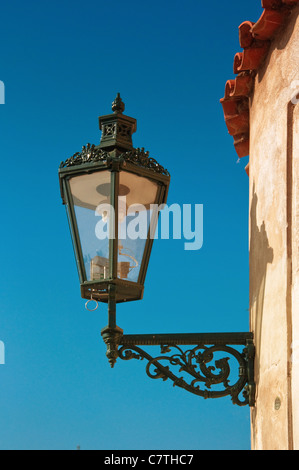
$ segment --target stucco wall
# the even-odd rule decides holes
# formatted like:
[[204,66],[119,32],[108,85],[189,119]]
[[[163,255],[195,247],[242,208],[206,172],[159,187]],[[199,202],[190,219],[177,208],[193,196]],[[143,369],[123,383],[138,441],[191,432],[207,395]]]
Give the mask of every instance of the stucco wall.
[[256,353],[256,369],[257,399],[256,406],[252,411],[252,449],[286,450],[293,448],[299,449],[299,405],[297,398],[299,394],[299,280],[298,276],[299,262],[298,252],[299,240],[299,165],[298,161],[299,149],[299,104],[292,104],[291,100],[299,85],[299,8],[297,6],[287,25],[273,41],[265,63],[256,76],[254,90],[250,105],[250,211],[249,215],[250,273],[250,326],[255,335]]
[[299,136],[299,100],[295,107],[294,112],[293,128],[294,132],[293,149],[293,189],[292,218],[293,222],[292,227],[292,335],[293,339],[292,346],[292,388],[293,410],[293,423],[294,445],[295,449],[299,449],[299,405],[298,401],[299,393]]

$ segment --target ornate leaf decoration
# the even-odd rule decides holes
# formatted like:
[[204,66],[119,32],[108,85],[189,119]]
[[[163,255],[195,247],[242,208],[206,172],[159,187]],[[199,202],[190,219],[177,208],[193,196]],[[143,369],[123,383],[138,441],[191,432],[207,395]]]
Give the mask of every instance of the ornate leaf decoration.
[[[178,386],[196,395],[206,398],[216,398],[230,396],[233,403],[242,406],[249,404],[246,368],[247,370],[246,348],[242,353],[226,345],[206,347],[201,345],[184,351],[176,345],[164,344],[161,347],[161,355],[154,357],[150,356],[147,352],[135,345],[124,345],[119,348],[118,353],[118,357],[123,360],[138,359],[145,359],[148,361],[146,367],[146,372],[149,377],[155,379],[161,379],[165,381],[170,378],[173,382],[173,386]],[[178,373],[183,372],[189,376],[189,380],[184,377],[179,377],[171,370],[170,366],[179,367]],[[237,368],[238,374],[232,375],[229,363],[229,359],[233,359]],[[216,353],[225,353],[230,356],[219,359],[215,359]],[[230,386],[230,378],[234,379],[234,383]],[[243,393],[243,400],[238,396]],[[206,366],[213,361],[214,365]]]
[[137,148],[129,151],[121,155],[120,158],[127,162],[132,163],[143,168],[149,169],[154,171],[157,173],[165,175],[170,176],[168,170],[163,167],[153,158],[149,157],[149,151],[145,152],[143,148]]
[[71,167],[77,165],[82,165],[87,163],[106,162],[112,160],[131,163],[142,168],[151,170],[157,173],[164,175],[169,176],[169,172],[165,169],[153,158],[149,157],[149,152],[145,152],[143,148],[138,148],[122,153],[118,156],[114,156],[112,157],[110,153],[92,144],[92,145],[88,143],[86,146],[83,146],[81,152],[76,153],[65,161],[60,163],[60,168]]
[[69,167],[77,165],[83,165],[81,164],[100,162],[106,162],[109,157],[109,153],[97,147],[93,143],[92,145],[88,143],[86,146],[83,146],[81,152],[78,152],[64,162],[61,161],[60,168]]

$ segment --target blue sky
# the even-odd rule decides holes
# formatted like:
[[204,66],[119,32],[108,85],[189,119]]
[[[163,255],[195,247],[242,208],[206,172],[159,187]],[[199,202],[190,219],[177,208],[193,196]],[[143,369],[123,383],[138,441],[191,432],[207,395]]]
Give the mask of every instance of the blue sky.
[[224,122],[220,103],[226,80],[233,78],[233,55],[239,51],[238,25],[245,20],[257,21],[262,11],[260,0],[202,2],[193,0],[127,1],[26,1],[12,0],[1,5],[0,79],[5,83],[5,105],[0,105],[0,139],[2,180],[0,185],[2,220],[0,251],[1,267],[0,340],[5,343],[6,363],[0,366],[0,449],[76,449],[145,449],[250,449],[249,407],[237,408],[228,399],[204,400],[161,380],[151,380],[146,376],[144,364],[137,361],[118,362],[112,371],[108,364],[100,332],[107,322],[107,308],[102,304],[96,312],[87,312],[80,290],[65,211],[61,201],[57,174],[59,164],[86,144],[99,142],[98,115],[109,114],[115,94],[119,91],[126,105],[125,113],[137,119],[137,132],[133,137],[134,147],[143,147],[172,173],[168,204],[204,204],[204,243],[200,251],[185,251],[183,240],[155,240],[142,301],[119,306],[117,324],[128,333],[152,333],[248,331],[248,178],[244,170],[248,158],[239,161]]

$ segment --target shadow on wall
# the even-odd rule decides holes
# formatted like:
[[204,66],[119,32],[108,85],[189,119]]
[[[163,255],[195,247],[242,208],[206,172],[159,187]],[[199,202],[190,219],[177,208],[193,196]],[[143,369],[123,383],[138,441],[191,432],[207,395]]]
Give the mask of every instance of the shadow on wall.
[[264,220],[259,228],[257,222],[257,210],[258,198],[255,191],[255,185],[253,185],[253,194],[250,212],[250,221],[251,225],[250,232],[250,300],[251,322],[251,328],[254,332],[257,358],[256,365],[256,384],[259,380],[259,371],[258,366],[260,354],[260,340],[262,332],[264,300],[267,271],[267,266],[273,262],[274,256],[273,249],[270,247]]
[[282,30],[284,34],[278,33],[277,37],[279,38],[278,41],[272,41],[270,49],[266,57],[264,66],[259,69],[257,75],[259,84],[261,82],[267,70],[272,54],[276,50],[274,49],[280,50],[284,50],[293,34],[295,28],[299,10],[299,6],[295,6],[293,10],[289,11],[286,17],[287,26],[284,22],[281,28],[281,32]]

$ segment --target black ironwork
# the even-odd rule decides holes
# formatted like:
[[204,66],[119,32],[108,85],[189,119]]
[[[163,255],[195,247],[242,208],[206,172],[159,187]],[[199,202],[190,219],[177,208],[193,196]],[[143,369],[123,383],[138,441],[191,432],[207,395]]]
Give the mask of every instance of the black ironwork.
[[106,355],[111,366],[113,368],[118,356],[118,348],[120,341],[123,336],[123,330],[116,325],[116,286],[111,283],[108,287],[108,324],[101,332],[104,341],[107,347],[107,351]]
[[169,172],[153,158],[149,157],[149,151],[144,152],[144,148],[133,149],[125,153],[120,156],[126,162],[132,163],[142,168],[148,169],[160,174],[167,176],[170,176]]
[[[109,363],[113,367],[118,357],[123,360],[140,359],[147,360],[146,371],[148,376],[154,379],[171,380],[173,384],[203,398],[214,398],[230,396],[234,404],[254,406],[255,395],[254,372],[254,346],[252,333],[143,335],[124,335],[123,330],[116,325],[116,302],[142,299],[143,287],[153,241],[149,230],[137,283],[118,278],[117,273],[118,246],[117,239],[119,172],[124,171],[155,181],[158,187],[155,203],[158,207],[166,202],[170,179],[168,171],[164,168],[143,149],[133,148],[132,135],[136,130],[136,119],[123,115],[124,104],[118,94],[112,105],[113,114],[100,116],[99,123],[102,134],[99,146],[88,144],[60,165],[59,174],[62,199],[67,208],[81,285],[81,294],[83,298],[108,302],[108,324],[101,332],[103,339],[106,344]],[[73,200],[70,187],[70,181],[73,177],[107,170],[111,172],[110,198],[115,212],[115,237],[109,240],[109,271],[112,275],[106,280],[87,280]],[[161,346],[160,354],[152,356],[140,346]],[[235,365],[234,370],[231,366],[232,360]]]
[[[153,379],[171,380],[174,386],[180,387],[191,393],[206,399],[211,398],[231,397],[233,404],[254,406],[255,400],[254,365],[255,349],[253,341],[253,334],[249,332],[239,333],[163,334],[150,335],[146,334],[136,335],[123,335],[123,331],[116,324],[116,306],[113,294],[109,296],[108,313],[108,326],[102,330],[101,334],[107,347],[107,357],[112,368],[118,358],[126,361],[132,359],[147,360],[146,371],[147,375]],[[160,346],[160,354],[153,357],[140,346]],[[185,350],[180,346],[194,346]],[[233,367],[230,366],[230,359],[233,359]],[[181,372],[184,376],[178,376]]]
[[60,163],[60,168],[64,168],[79,165],[83,165],[87,163],[106,162],[109,158],[109,153],[106,151],[93,144],[88,143],[86,146],[83,146],[81,152],[76,152],[73,156],[69,158],[65,161]]
[[125,108],[125,106],[119,94],[119,92],[112,104],[112,108],[113,114],[104,115],[99,117],[99,127],[102,132],[100,144],[100,147],[109,150],[117,149],[122,152],[133,149],[132,134],[136,132],[137,126],[137,121],[133,118],[122,114]]
[[[123,114],[125,106],[118,94],[112,105],[113,113],[99,117],[99,125],[102,132],[100,144],[96,146],[89,143],[71,157],[60,163],[59,174],[60,189],[63,203],[66,207],[73,243],[80,282],[81,296],[86,299],[108,302],[108,288],[110,284],[117,285],[116,302],[124,302],[142,299],[145,279],[154,237],[152,235],[157,224],[160,209],[166,203],[170,179],[169,173],[154,159],[149,157],[149,152],[145,152],[143,148],[133,148],[132,135],[137,129],[137,120]],[[76,202],[71,191],[71,183],[73,178],[104,172],[109,170],[109,192],[107,196],[114,211],[114,238],[109,236],[108,265],[109,276],[105,278],[91,277],[86,270],[76,211]],[[120,194],[119,178],[125,174],[131,174],[151,181],[155,184],[157,189],[155,198],[151,201],[158,210],[152,210],[149,228],[144,246],[142,259],[140,260],[138,278],[134,281],[118,275],[118,257],[119,253],[118,232],[118,198]]]
[[[116,285],[110,285],[108,295],[108,325],[100,332],[107,347],[107,357],[111,366],[115,365],[117,358],[127,361],[132,359],[147,360],[146,371],[147,375],[153,379],[171,380],[174,386],[180,387],[191,393],[204,398],[218,398],[230,396],[233,403],[239,406],[254,406],[255,400],[254,365],[255,350],[252,332],[223,333],[157,334],[124,335],[123,330],[116,325]],[[160,346],[160,354],[153,356],[139,346]],[[184,349],[180,346],[189,346]]]
[[99,117],[99,125],[102,132],[101,141],[98,146],[89,143],[85,146],[83,146],[81,152],[77,152],[71,157],[60,164],[60,169],[65,168],[92,163],[96,163],[100,162],[107,163],[113,160],[124,164],[128,162],[140,168],[153,171],[161,175],[170,176],[168,171],[153,158],[149,157],[149,152],[144,150],[144,148],[133,148],[132,135],[137,129],[136,119],[123,115],[125,107],[119,92],[112,104],[112,108],[113,114],[102,116]]
[[[254,359],[253,333],[217,333],[215,334],[177,334],[155,335],[124,335],[118,338],[118,357],[123,360],[140,359],[147,359],[146,372],[149,377],[155,379],[172,380],[173,384],[203,398],[217,398],[230,396],[233,403],[242,406],[254,406],[254,400],[255,390],[253,373]],[[139,346],[161,346],[160,355],[154,357]],[[229,362],[233,358],[236,366],[232,369]],[[195,346],[185,350],[180,346],[184,345]],[[241,351],[231,346],[245,346]],[[177,372],[171,370],[171,366],[178,369]],[[184,373],[188,378],[177,374]],[[233,377],[233,384],[229,383]],[[204,388],[200,387],[203,383]]]
[[77,152],[65,161],[60,163],[60,168],[64,168],[91,163],[97,163],[99,162],[108,163],[114,160],[124,164],[129,163],[133,164],[141,168],[154,171],[156,173],[167,176],[170,176],[169,172],[153,158],[149,156],[149,152],[144,150],[144,148],[134,148],[126,152],[120,153],[119,152],[114,155],[93,144],[88,143],[86,146],[83,146],[81,152]]

